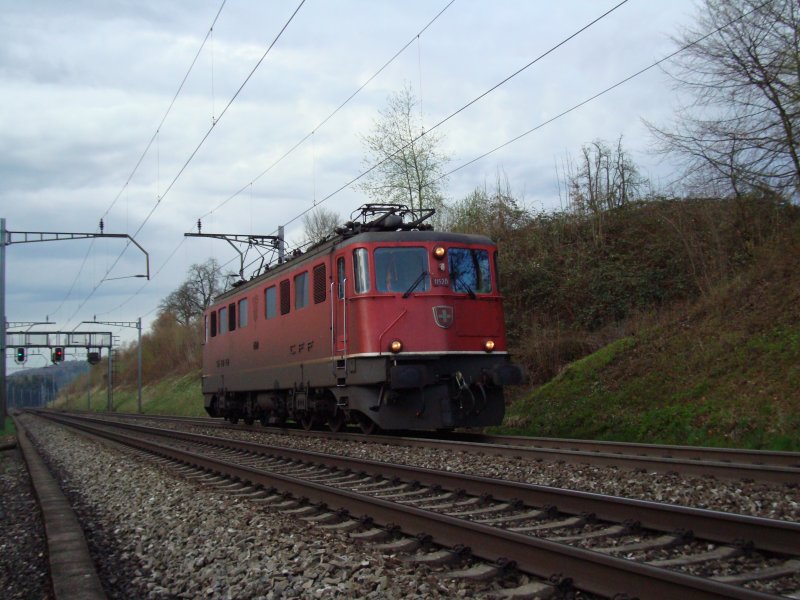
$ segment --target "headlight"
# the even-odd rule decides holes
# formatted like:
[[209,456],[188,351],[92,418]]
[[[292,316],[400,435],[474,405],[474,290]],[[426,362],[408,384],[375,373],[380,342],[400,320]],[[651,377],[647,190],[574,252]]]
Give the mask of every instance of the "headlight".
[[433,254],[435,258],[440,260],[444,258],[446,251],[444,247],[440,246],[436,246],[433,250]]
[[486,352],[491,352],[494,350],[495,346],[495,342],[492,340],[487,340],[484,344],[484,348]]
[[390,343],[389,348],[392,353],[399,353],[402,349],[403,345],[401,341],[399,340],[394,340]]

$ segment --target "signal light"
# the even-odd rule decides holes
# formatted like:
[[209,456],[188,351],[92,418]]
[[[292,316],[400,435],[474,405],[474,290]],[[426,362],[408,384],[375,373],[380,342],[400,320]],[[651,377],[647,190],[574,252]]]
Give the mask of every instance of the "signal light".
[[26,358],[26,352],[24,347],[20,347],[16,349],[16,357],[15,359],[17,363],[21,364],[25,362]]
[[63,347],[57,347],[53,350],[52,357],[52,362],[56,363],[57,362],[62,362],[64,359],[64,351]]
[[495,346],[495,342],[492,340],[487,340],[484,345],[484,350],[488,353],[492,352],[494,350]]
[[100,352],[89,351],[87,356],[87,360],[89,364],[94,365],[99,363],[101,359],[101,355]]
[[390,344],[389,348],[392,353],[399,353],[402,349],[403,345],[401,341],[399,340],[393,340]]

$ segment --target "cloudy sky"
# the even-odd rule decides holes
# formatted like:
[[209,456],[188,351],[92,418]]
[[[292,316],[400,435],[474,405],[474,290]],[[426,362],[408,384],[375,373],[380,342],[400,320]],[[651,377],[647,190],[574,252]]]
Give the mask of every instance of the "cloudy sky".
[[[130,233],[149,254],[151,281],[132,277],[145,271],[143,254],[115,239],[10,245],[6,254],[6,312],[8,321],[56,321],[50,329],[71,330],[87,319],[153,322],[160,300],[183,280],[189,266],[215,256],[223,264],[235,256],[225,242],[184,237],[202,216],[204,232],[271,234],[283,223],[290,243],[300,238],[303,224],[294,216],[321,201],[344,217],[368,199],[350,186],[334,193],[365,170],[363,141],[388,96],[408,85],[420,101],[423,122],[428,129],[615,6],[614,0],[513,1],[441,0],[306,0],[251,1],[125,0],[5,2],[0,22],[0,213],[10,231],[97,232],[101,217],[107,233]],[[670,37],[691,23],[695,8],[690,1],[631,0],[436,129],[452,170],[548,120],[675,50]],[[455,201],[502,172],[518,197],[536,211],[560,207],[557,165],[592,140],[619,138],[643,171],[659,186],[673,180],[675,170],[648,151],[652,144],[641,119],[666,123],[678,103],[665,72],[655,69],[453,174],[447,179],[446,196]],[[197,59],[168,115],[167,111],[196,55]],[[330,119],[330,114],[369,80],[368,84]],[[406,45],[406,49],[372,80],[381,67]],[[117,329],[123,340],[131,339],[133,330]],[[212,34],[198,53],[218,13]],[[306,141],[275,164],[305,137]]]

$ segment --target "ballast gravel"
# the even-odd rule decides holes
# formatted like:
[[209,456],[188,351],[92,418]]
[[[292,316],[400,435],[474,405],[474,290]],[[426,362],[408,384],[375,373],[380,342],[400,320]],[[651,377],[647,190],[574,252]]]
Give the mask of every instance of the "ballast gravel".
[[23,599],[49,600],[54,598],[49,583],[46,543],[42,519],[24,461],[17,448],[0,451],[0,537],[0,587],[2,598],[10,600]]
[[[343,533],[327,531],[293,517],[176,476],[168,470],[127,450],[110,447],[30,416],[24,420],[40,452],[58,478],[84,528],[100,576],[110,598],[130,599],[195,598],[272,600],[282,598],[438,598],[473,597],[481,591],[470,581],[446,579],[431,569],[406,562],[403,558],[374,551],[368,545],[355,543]],[[16,597],[47,598],[46,594]]]
[[152,421],[149,426],[178,429],[214,436],[251,441],[258,443],[454,472],[561,488],[762,517],[795,521],[800,520],[800,492],[795,485],[712,478],[673,473],[669,474],[637,471],[609,466],[582,465],[556,461],[533,461],[510,457],[454,451],[445,447],[435,448],[418,448],[388,445],[367,441],[359,442],[264,432],[234,429],[202,427]]

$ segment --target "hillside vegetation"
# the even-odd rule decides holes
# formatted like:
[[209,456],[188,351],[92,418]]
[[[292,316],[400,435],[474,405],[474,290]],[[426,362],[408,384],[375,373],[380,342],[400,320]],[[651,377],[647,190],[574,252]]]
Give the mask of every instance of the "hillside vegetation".
[[684,303],[664,309],[657,319],[567,367],[551,381],[518,399],[510,408],[502,431],[510,433],[664,443],[710,445],[800,450],[800,274],[796,268],[800,250],[800,227],[796,225],[757,250],[749,266],[701,295],[696,302]]

